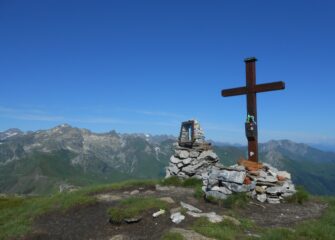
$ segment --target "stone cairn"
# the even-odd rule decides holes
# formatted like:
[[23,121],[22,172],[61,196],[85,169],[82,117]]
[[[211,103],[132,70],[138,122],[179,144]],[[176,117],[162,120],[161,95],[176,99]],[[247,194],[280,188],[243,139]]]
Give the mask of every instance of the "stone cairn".
[[182,123],[178,143],[174,143],[175,149],[175,154],[171,156],[169,165],[166,169],[166,177],[175,176],[182,178],[196,177],[203,180],[203,185],[202,189],[207,197],[213,197],[217,199],[225,199],[230,195],[234,193],[246,193],[253,198],[261,202],[275,203],[279,203],[286,197],[292,196],[296,191],[291,179],[291,174],[285,171],[280,171],[268,164],[264,163],[256,163],[244,160],[240,160],[236,165],[226,167],[219,163],[219,159],[212,149],[211,144],[205,141],[204,133],[199,123],[195,120],[190,120]]
[[211,144],[205,141],[204,132],[197,120],[190,120],[182,123],[179,137],[178,142],[174,144],[175,152],[173,156],[171,156],[169,165],[166,169],[166,177],[177,176],[181,178],[185,178],[194,177],[201,179],[203,174],[207,173],[210,167],[218,165],[219,158],[212,149]]
[[249,161],[241,160],[239,164],[228,167],[213,166],[207,173],[202,173],[203,185],[203,190],[208,198],[210,196],[219,199],[226,199],[231,193],[246,193],[253,198],[261,202],[276,203],[280,203],[286,197],[290,197],[296,192],[295,187],[292,182],[290,173],[284,171],[280,171],[268,164],[258,164],[261,166],[256,169],[247,165]]

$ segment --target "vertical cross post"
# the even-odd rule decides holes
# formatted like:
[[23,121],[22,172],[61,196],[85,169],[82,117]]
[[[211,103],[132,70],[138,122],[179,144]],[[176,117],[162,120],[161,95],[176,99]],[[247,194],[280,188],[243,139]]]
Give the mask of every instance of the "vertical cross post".
[[[247,98],[247,114],[254,117],[254,121],[256,122],[256,125],[254,125],[254,131],[257,133],[257,100],[255,88],[256,84],[256,69],[255,64],[257,60],[256,58],[247,58],[246,60],[245,58],[246,68],[246,76]],[[248,138],[248,156],[249,160],[254,162],[258,162],[258,137],[257,135],[252,138]]]

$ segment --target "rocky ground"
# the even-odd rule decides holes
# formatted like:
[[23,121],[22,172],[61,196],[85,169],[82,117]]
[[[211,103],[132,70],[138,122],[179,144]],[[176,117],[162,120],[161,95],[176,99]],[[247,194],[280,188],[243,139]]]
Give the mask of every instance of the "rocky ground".
[[[114,206],[122,199],[128,198],[132,196],[153,196],[159,198],[165,197],[166,200],[172,202],[171,208],[179,207],[181,201],[202,210],[202,212],[215,212],[218,216],[231,215],[231,210],[225,208],[215,204],[207,202],[202,199],[196,199],[193,195],[193,190],[188,188],[172,187],[157,187],[131,188],[101,193],[96,195],[97,203],[90,205],[71,209],[66,212],[55,212],[44,215],[35,220],[32,233],[24,237],[24,239],[98,239],[118,240],[123,239],[134,239],[139,240],[160,239],[164,233],[171,231],[180,233],[187,239],[209,239],[196,233],[190,229],[196,218],[184,213],[186,217],[181,223],[177,224],[172,222],[168,212],[156,218],[152,217],[153,211],[148,211],[143,214],[140,222],[131,224],[123,223],[119,225],[114,225],[110,223],[107,213],[108,208]],[[292,227],[298,223],[308,219],[320,217],[323,212],[326,208],[326,204],[313,201],[308,202],[302,205],[289,203],[273,204],[256,202],[251,200],[245,208],[235,210],[235,217],[247,218],[259,225],[265,227]],[[224,220],[229,219],[224,217]]]

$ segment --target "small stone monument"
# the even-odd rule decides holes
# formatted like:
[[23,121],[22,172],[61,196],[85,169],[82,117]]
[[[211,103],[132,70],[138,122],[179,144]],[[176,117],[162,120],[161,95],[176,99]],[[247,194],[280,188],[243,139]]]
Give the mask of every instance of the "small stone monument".
[[213,166],[218,165],[219,158],[214,152],[212,148],[211,144],[205,141],[204,132],[200,126],[199,122],[196,120],[189,120],[181,123],[180,135],[177,143],[174,144],[175,148],[175,152],[173,156],[171,156],[169,165],[166,169],[166,177],[177,176],[183,178],[195,177],[201,179],[203,173],[207,173],[208,169]]

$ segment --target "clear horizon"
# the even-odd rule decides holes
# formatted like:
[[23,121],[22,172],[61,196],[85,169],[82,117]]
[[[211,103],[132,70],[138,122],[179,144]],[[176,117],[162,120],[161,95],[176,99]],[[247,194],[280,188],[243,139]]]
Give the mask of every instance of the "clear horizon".
[[50,128],[63,123],[97,132],[105,132],[112,130],[123,133],[178,134],[181,121],[197,118],[205,131],[207,139],[223,142],[245,144],[244,123],[246,116],[246,96],[222,98],[220,94],[222,89],[245,86],[244,58],[254,56],[259,60],[256,66],[258,84],[283,80],[286,84],[286,90],[258,94],[258,118],[260,142],[271,140],[287,139],[297,142],[335,146],[334,101],[333,63],[335,35],[333,30],[335,2],[329,1],[292,1],[270,2],[266,1],[240,2],[214,1],[210,3],[201,1],[166,1],[97,1],[90,3],[79,1],[9,1],[0,3],[0,26],[2,30],[0,64],[1,91],[0,100],[0,132],[10,128],[18,128],[24,131]]

